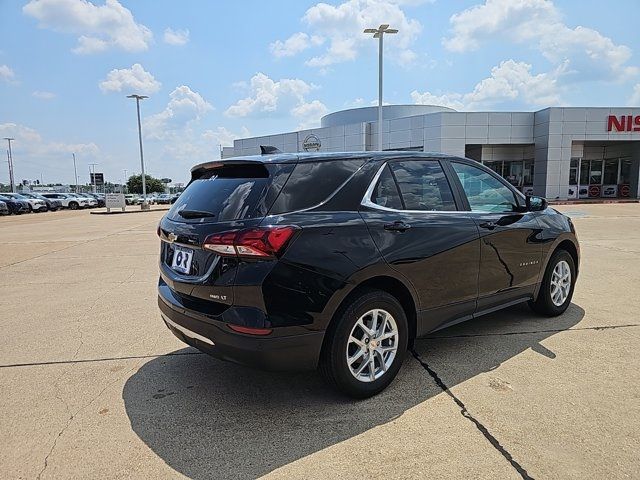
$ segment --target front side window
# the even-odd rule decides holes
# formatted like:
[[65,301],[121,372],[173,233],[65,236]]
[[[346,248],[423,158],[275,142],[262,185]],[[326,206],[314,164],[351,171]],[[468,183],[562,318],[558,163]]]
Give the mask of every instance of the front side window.
[[470,205],[471,211],[484,212],[508,212],[517,210],[517,202],[514,193],[504,184],[487,172],[474,166],[455,162],[451,164],[461,183]]
[[456,207],[451,189],[439,162],[432,160],[407,160],[409,161],[392,162],[390,166],[396,181],[406,210],[443,211],[455,211]]

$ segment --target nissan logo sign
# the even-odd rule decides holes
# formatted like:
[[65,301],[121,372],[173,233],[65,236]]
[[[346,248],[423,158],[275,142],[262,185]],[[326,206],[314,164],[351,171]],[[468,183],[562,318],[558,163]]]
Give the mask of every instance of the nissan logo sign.
[[319,151],[321,147],[321,142],[319,138],[314,134],[309,134],[303,141],[302,146],[305,151]]

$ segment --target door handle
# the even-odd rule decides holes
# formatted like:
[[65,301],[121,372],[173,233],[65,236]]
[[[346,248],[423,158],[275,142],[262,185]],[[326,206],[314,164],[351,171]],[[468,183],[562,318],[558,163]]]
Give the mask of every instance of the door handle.
[[491,230],[495,229],[498,225],[495,223],[491,221],[487,221],[479,224],[479,227]]
[[384,229],[390,231],[394,231],[403,232],[411,228],[411,225],[401,221],[394,221],[396,222],[386,224],[384,225]]

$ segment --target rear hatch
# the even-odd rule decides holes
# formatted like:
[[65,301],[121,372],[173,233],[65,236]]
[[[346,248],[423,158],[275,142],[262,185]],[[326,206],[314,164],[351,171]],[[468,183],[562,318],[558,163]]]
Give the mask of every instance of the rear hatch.
[[268,163],[235,160],[213,163],[193,171],[191,181],[161,222],[159,234],[163,240],[161,248],[161,271],[163,279],[174,292],[179,295],[186,307],[215,313],[215,303],[222,309],[233,303],[233,286],[238,265],[238,258],[219,255],[201,247],[208,236],[218,233],[243,229],[259,225],[268,212],[293,169],[296,163]]

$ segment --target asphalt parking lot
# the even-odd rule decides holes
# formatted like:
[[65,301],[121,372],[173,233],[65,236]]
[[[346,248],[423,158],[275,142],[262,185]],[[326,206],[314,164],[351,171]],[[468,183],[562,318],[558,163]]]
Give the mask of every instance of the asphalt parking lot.
[[638,478],[640,467],[640,212],[639,204],[575,205],[557,207],[573,216],[582,248],[581,270],[572,307],[558,319],[539,318],[522,306],[445,330],[418,342],[393,385],[376,398],[352,402],[327,389],[317,374],[277,374],[257,371],[212,359],[182,345],[160,321],[156,301],[158,239],[154,231],[163,211],[128,215],[90,215],[88,211],[0,218],[0,379],[4,394],[0,398],[0,478],[252,478],[264,475],[278,478]]

